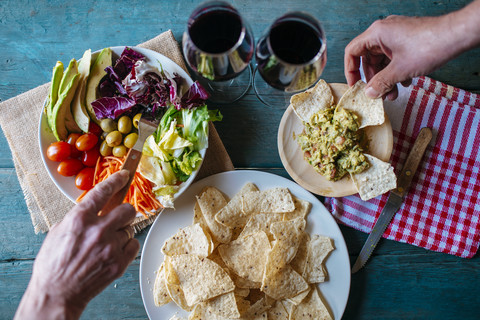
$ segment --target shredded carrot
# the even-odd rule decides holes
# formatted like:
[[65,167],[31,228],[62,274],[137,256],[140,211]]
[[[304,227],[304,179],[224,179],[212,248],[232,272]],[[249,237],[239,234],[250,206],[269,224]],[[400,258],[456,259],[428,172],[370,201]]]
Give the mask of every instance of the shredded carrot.
[[[152,189],[152,183],[146,179],[137,171],[124,201],[129,203],[139,212],[143,214],[146,219],[151,215],[155,215],[162,206],[155,196]],[[112,156],[107,156],[105,157],[99,157],[96,164],[94,172],[94,179],[93,184],[94,186],[108,178],[112,174],[120,170],[126,158],[127,157],[119,158]],[[85,191],[75,200],[78,202],[82,200],[89,191]]]

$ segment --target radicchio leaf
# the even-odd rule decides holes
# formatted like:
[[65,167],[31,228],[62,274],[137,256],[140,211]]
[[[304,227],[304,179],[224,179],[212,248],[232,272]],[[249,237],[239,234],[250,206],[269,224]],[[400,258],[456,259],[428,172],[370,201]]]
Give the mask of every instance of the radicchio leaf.
[[146,59],[143,55],[126,46],[120,57],[116,62],[114,68],[115,72],[117,73],[119,78],[123,80],[131,71],[135,65],[136,61]]
[[208,98],[209,97],[209,93],[204,89],[198,81],[195,81],[190,87],[188,91],[182,96],[181,100],[181,104],[183,108],[185,108],[189,109],[203,105]]
[[119,97],[106,97],[100,98],[92,102],[92,106],[94,110],[97,119],[109,118],[114,119],[118,118],[119,116],[128,111],[136,105],[135,101],[134,101],[129,98],[122,97],[118,96]]

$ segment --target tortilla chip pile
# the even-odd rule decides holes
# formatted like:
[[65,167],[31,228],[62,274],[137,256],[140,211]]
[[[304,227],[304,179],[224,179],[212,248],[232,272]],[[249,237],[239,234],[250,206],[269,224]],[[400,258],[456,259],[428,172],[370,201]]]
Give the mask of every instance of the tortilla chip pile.
[[324,262],[334,247],[331,238],[315,234],[310,236],[305,230],[306,217],[310,210],[311,204],[292,195],[287,188],[274,188],[261,191],[253,183],[247,183],[229,202],[222,192],[214,187],[207,187],[198,195],[194,211],[193,224],[182,229],[165,241],[162,250],[165,259],[158,270],[154,287],[154,302],[159,307],[172,301],[190,313],[188,320],[212,319],[216,320],[237,319],[333,319],[315,284],[327,281],[328,275]]
[[[368,169],[358,174],[350,174],[354,184],[357,189],[362,200],[366,201],[396,188],[396,178],[393,168],[390,164],[372,156],[372,155],[365,154],[370,165]],[[380,125],[385,122],[385,117],[382,99],[371,99],[365,95],[365,88],[366,84],[360,80],[346,91],[335,108],[343,108],[352,112],[358,116],[360,124],[359,128]],[[292,96],[290,101],[293,109],[299,118],[305,123],[310,123],[312,116],[321,110],[334,106],[334,98],[330,86],[323,80],[319,80],[317,84],[312,88]]]

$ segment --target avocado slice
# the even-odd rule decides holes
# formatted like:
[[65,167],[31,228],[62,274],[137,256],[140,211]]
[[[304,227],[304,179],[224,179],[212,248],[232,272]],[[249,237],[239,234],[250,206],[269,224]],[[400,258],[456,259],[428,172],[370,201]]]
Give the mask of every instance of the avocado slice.
[[50,119],[53,133],[57,140],[66,140],[69,131],[74,132],[80,132],[81,130],[71,123],[74,123],[70,108],[71,102],[75,94],[80,74],[78,72],[78,64],[76,60],[72,59],[64,73],[59,87],[58,95],[58,99],[53,108]]
[[88,132],[89,129],[90,117],[87,111],[85,103],[86,86],[88,77],[90,73],[91,60],[91,49],[87,49],[79,63],[78,69],[80,76],[79,83],[71,105],[71,110],[74,119],[79,128],[84,132]]
[[66,115],[69,110],[69,107],[75,93],[79,78],[78,72],[71,80],[69,84],[65,87],[65,91],[60,94],[57,102],[54,107],[53,112],[54,117],[52,130],[57,140],[66,140],[68,135],[68,131],[66,125]]
[[52,130],[53,125],[50,121],[53,109],[58,99],[58,93],[60,85],[61,79],[62,81],[64,67],[62,61],[57,61],[57,62],[53,69],[51,82],[49,94],[45,107],[44,111],[47,117],[47,123]]
[[99,97],[98,90],[98,86],[101,80],[106,74],[105,68],[112,65],[112,50],[109,48],[104,48],[99,54],[90,70],[90,74],[87,81],[86,95],[85,96],[86,107],[91,119],[98,124],[100,124],[100,120],[97,119],[93,108],[91,104],[94,101]]
[[[62,82],[60,83],[59,94],[65,91],[70,84],[71,81],[75,75],[79,74],[78,69],[78,62],[74,59],[72,59],[69,64],[64,74],[64,78],[62,78]],[[75,122],[72,114],[70,105],[72,100],[75,93],[74,92],[72,97],[69,101],[65,101],[67,104],[65,112],[65,126],[68,132],[80,132],[82,131]],[[72,89],[76,92],[76,87]]]

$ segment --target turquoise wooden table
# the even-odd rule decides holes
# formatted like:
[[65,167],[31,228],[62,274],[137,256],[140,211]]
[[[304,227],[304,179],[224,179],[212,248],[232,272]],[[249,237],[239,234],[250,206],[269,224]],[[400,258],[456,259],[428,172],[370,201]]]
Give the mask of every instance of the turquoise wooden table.
[[[179,41],[189,14],[200,1],[156,1],[152,0],[134,1],[93,1],[1,0],[0,5],[0,100],[5,100],[49,81],[52,68],[57,60],[68,62],[72,57],[80,58],[86,48],[96,50],[107,46],[132,45],[143,42],[170,28]],[[480,256],[468,260],[382,239],[372,258],[363,270],[352,276],[351,292],[343,319],[480,319]],[[257,40],[273,19],[290,10],[307,10],[321,20],[327,33],[328,61],[323,77],[328,82],[345,82],[343,71],[343,51],[348,42],[377,19],[393,14],[416,15],[439,15],[462,7],[469,1],[365,0],[342,0],[338,1],[316,0],[238,0],[232,2],[250,23]],[[0,319],[11,319],[27,285],[35,258],[45,235],[35,235],[11,159],[11,153],[2,134],[0,143]],[[277,153],[276,134],[283,110],[265,108],[250,90],[242,100],[232,105],[218,105],[225,118],[216,127],[237,169],[249,168],[270,172],[288,177]],[[142,302],[139,286],[140,254],[129,267],[124,276],[113,283],[90,303],[82,319],[147,319]],[[480,50],[474,50],[459,57],[433,74],[433,78],[470,91],[480,92]],[[367,236],[348,227],[340,226],[348,247],[351,263],[355,260]],[[148,230],[137,236],[143,245]],[[36,137],[32,136],[32,145],[37,146]]]

